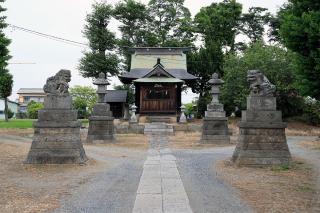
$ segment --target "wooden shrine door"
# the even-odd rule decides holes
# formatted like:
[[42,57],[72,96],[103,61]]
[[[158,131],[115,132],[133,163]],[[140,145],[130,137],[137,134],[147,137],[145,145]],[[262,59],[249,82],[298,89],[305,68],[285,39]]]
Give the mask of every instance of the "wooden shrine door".
[[154,86],[147,86],[141,85],[140,90],[140,113],[175,113],[177,109],[177,92],[176,85],[159,85],[155,84]]

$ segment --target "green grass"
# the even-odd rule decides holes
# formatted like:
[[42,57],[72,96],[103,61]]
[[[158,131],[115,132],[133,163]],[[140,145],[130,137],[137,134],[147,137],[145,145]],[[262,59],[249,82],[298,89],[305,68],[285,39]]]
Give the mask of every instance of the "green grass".
[[30,119],[10,119],[9,122],[5,122],[4,120],[0,120],[0,128],[16,128],[21,129],[32,128],[33,122],[36,120]]
[[277,172],[283,171],[287,171],[292,168],[292,165],[286,164],[280,164],[282,165],[277,165],[272,167],[271,170],[274,171],[279,171]]
[[[3,129],[7,128],[8,129],[15,129],[13,128],[20,129],[33,128],[33,122],[37,120],[35,119],[10,119],[9,122],[5,122],[4,120],[0,120],[0,130],[1,128]],[[78,121],[81,121],[82,123],[83,124],[87,124],[89,121],[86,119],[82,119]]]

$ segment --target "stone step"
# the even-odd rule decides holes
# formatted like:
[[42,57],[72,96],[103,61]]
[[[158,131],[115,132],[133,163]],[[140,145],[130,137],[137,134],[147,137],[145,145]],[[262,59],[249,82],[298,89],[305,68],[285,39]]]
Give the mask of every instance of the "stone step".
[[174,133],[173,126],[165,123],[150,123],[145,125],[144,134],[172,134]]
[[171,123],[176,121],[176,117],[174,116],[147,116],[146,120],[151,123],[158,122],[167,123]]

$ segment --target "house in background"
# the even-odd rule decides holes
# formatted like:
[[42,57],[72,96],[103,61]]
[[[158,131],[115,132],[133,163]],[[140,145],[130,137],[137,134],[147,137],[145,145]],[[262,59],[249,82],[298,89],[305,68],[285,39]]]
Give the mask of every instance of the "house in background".
[[42,88],[22,88],[18,90],[17,94],[19,95],[18,102],[20,105],[19,112],[24,113],[28,112],[27,111],[27,106],[30,101],[33,101],[38,103],[42,103],[44,102],[44,98],[46,95]]
[[145,115],[151,117],[157,115],[162,115],[174,117],[177,117],[180,111],[181,103],[181,89],[184,83],[195,81],[198,78],[187,72],[187,61],[186,52],[191,50],[191,48],[165,47],[160,48],[158,47],[150,48],[139,47],[137,48],[130,48],[131,53],[131,65],[130,72],[126,73],[119,77],[123,84],[134,84],[135,88],[135,104],[138,108],[137,111],[140,115]]
[[[14,118],[17,113],[18,113],[19,105],[17,102],[15,102],[8,100],[8,107],[10,111],[14,113]],[[5,113],[4,115],[5,107],[5,102],[3,98],[0,98],[0,119],[5,119]]]
[[118,118],[122,118],[124,117],[124,113],[126,109],[127,105],[127,99],[128,91],[126,90],[107,90],[107,94],[106,99],[107,103],[110,104],[110,110],[112,111],[113,115],[113,117]]
[[[127,91],[125,90],[108,90],[107,97],[107,101],[110,105],[110,108],[113,113],[114,118],[122,118],[124,115],[125,108],[127,101]],[[20,88],[17,93],[19,96],[18,101],[20,105],[19,112],[26,113],[27,111],[27,106],[30,101],[33,101],[38,103],[42,103],[44,102],[44,98],[46,95],[42,88]]]

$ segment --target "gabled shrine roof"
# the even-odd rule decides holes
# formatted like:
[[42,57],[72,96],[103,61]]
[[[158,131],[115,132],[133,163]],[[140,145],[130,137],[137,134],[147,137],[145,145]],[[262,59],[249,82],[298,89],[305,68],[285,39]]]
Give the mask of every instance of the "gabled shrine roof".
[[[123,74],[124,75],[118,77],[123,80],[125,79],[132,80],[144,77],[145,76],[150,72],[150,69],[141,68],[137,68],[135,69],[131,69],[131,71]],[[183,69],[164,69],[175,78],[177,78],[183,80],[194,80],[198,78],[194,76]]]

